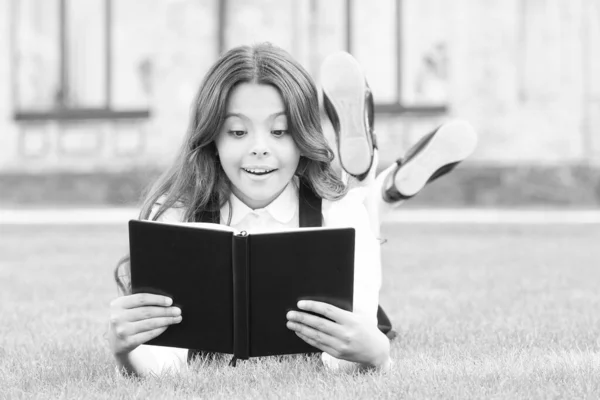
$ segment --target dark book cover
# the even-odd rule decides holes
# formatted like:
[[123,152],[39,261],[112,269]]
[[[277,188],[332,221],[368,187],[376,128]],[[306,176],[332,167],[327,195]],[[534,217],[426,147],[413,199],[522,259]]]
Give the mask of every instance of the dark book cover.
[[200,223],[174,224],[132,220],[129,225],[132,285],[134,293],[154,293],[169,296],[182,311],[182,323],[171,326],[162,334],[147,344],[178,347],[233,354],[239,358],[320,351],[302,340],[286,327],[286,312],[296,308],[298,300],[307,299],[323,301],[347,310],[352,311],[354,271],[354,228],[306,228],[274,233],[238,233],[226,226]]

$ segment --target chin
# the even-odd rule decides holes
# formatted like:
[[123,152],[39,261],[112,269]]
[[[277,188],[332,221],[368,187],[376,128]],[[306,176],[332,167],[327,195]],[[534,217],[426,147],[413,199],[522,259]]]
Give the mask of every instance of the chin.
[[265,207],[277,198],[277,196],[281,193],[283,189],[272,189],[268,190],[262,189],[263,190],[252,190],[245,192],[251,195],[246,197],[251,198],[253,203],[258,203],[262,204],[261,208]]
[[279,192],[273,192],[269,191],[268,193],[264,191],[259,192],[261,193],[256,193],[254,197],[253,195],[252,198],[255,202],[260,203],[269,203],[274,200],[277,196]]

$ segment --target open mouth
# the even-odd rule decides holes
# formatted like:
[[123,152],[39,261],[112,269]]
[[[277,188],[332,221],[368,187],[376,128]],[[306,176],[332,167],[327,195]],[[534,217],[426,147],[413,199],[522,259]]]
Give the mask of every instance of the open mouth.
[[275,171],[277,170],[275,169],[271,169],[253,168],[242,168],[244,171],[250,174],[254,175],[258,175],[258,176],[262,175],[266,175]]

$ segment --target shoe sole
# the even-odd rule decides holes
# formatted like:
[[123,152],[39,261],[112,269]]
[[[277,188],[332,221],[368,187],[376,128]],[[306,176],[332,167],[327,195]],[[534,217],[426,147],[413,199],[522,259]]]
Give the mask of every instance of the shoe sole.
[[328,57],[324,62],[321,71],[322,89],[337,112],[339,121],[339,132],[336,132],[338,143],[338,152],[340,163],[345,171],[354,176],[359,176],[368,172],[372,164],[372,144],[365,126],[365,104],[366,82],[360,66],[352,56],[346,53],[338,53]]
[[406,164],[401,167],[394,177],[394,183],[397,190],[404,196],[408,197],[413,196],[422,190],[434,173],[445,165],[461,162],[474,152],[477,142],[477,136],[472,126],[467,121],[452,121],[441,126],[427,145]]

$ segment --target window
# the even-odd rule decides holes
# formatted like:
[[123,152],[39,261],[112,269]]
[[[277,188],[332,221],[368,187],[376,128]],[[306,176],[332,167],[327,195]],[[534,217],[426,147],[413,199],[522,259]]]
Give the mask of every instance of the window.
[[290,32],[294,19],[292,13],[294,6],[293,2],[277,0],[228,0],[226,12],[225,42],[228,49],[236,46],[265,41],[269,41],[278,46],[287,49],[292,49],[292,40],[293,34],[281,34],[285,32]]
[[363,67],[373,90],[377,111],[395,113],[402,112],[437,113],[446,112],[448,97],[448,73],[447,40],[449,29],[446,9],[452,6],[451,2],[443,0],[380,0],[373,2],[346,0],[348,16],[348,51],[354,55]]
[[307,37],[309,28],[302,23],[308,19],[308,10],[306,2],[293,0],[223,0],[221,4],[223,40],[220,50],[226,50],[241,45],[248,45],[265,41],[287,50],[293,57],[305,66],[308,60]]
[[221,5],[220,49],[224,50],[237,45],[267,40],[286,49],[313,74],[317,75],[320,62],[330,52],[343,49],[353,54],[364,68],[375,98],[377,111],[395,113],[406,112],[441,113],[446,111],[448,98],[448,74],[447,39],[449,32],[448,16],[452,6],[447,0],[382,0],[372,1],[350,0],[305,1],[245,0],[222,0]]
[[149,76],[152,66],[149,49],[142,46],[126,46],[131,26],[126,30],[114,28],[114,13],[118,19],[126,18],[128,22],[118,25],[123,26],[141,19],[136,17],[144,8],[135,8],[134,2],[113,2],[109,0],[13,0],[14,15],[13,54],[15,75],[13,93],[17,120],[125,118],[144,118],[149,116],[148,105],[151,88]]

